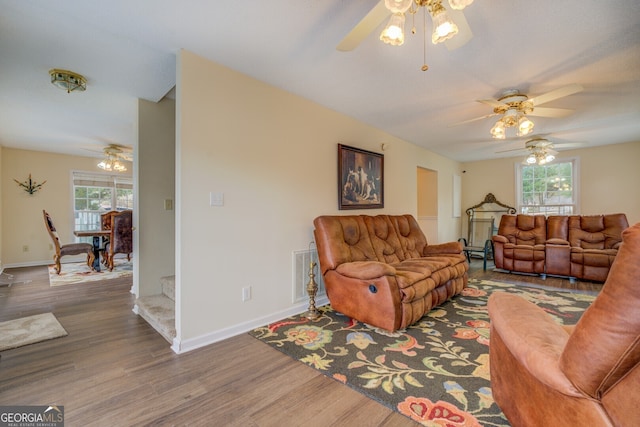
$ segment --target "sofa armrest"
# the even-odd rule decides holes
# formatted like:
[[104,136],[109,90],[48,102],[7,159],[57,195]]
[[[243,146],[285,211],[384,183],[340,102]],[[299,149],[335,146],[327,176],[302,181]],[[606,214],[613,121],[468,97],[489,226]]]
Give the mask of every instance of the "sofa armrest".
[[558,324],[555,320],[539,307],[516,295],[503,292],[499,292],[491,295],[488,302],[488,308],[492,328],[500,337],[513,358],[517,360],[534,378],[561,393],[569,396],[580,397],[585,397],[569,380],[560,368],[559,361],[569,336],[569,331]]
[[569,242],[566,240],[558,238],[553,238],[546,240],[546,244],[555,245],[569,246]]
[[448,242],[446,243],[430,245],[426,245],[423,250],[423,256],[437,255],[444,254],[458,254],[462,253],[463,245],[459,242]]
[[376,261],[354,261],[356,262],[342,263],[334,270],[341,275],[352,278],[364,280],[370,280],[382,277],[383,276],[395,276],[396,272],[395,268],[389,264]]
[[493,235],[492,237],[492,241],[495,243],[509,243],[509,241],[505,236],[499,235]]

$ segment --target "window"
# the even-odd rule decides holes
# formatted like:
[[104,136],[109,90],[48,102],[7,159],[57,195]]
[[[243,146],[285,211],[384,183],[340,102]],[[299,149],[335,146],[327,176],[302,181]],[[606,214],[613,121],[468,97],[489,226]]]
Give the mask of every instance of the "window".
[[563,215],[578,214],[577,207],[578,162],[576,158],[567,161],[541,165],[517,165],[518,209],[520,213],[526,214]]
[[100,216],[107,211],[133,209],[133,187],[131,177],[127,177],[77,172],[73,172],[74,203],[74,230],[91,230],[100,229]]

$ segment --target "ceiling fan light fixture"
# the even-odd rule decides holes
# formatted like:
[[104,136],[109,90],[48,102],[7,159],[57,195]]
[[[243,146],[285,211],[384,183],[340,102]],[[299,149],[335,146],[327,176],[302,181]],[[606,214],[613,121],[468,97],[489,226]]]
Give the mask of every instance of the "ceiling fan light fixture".
[[106,171],[124,172],[128,170],[127,169],[124,164],[117,159],[110,155],[107,156],[107,157],[97,164],[98,167]]
[[86,90],[86,79],[82,75],[75,73],[71,71],[59,69],[51,69],[49,72],[52,84],[57,87],[70,93],[74,91],[82,92]]
[[385,0],[385,7],[392,13],[403,13],[407,11],[411,6],[413,0]]
[[529,134],[533,131],[534,125],[534,123],[530,120],[523,114],[518,118],[517,136],[524,136]]
[[473,0],[449,0],[449,4],[453,10],[462,10],[473,3]]
[[451,38],[458,33],[458,27],[448,16],[445,9],[440,2],[435,2],[429,11],[431,15],[434,27],[432,35],[432,43],[435,44],[443,42]]
[[405,17],[404,13],[394,13],[389,20],[386,26],[380,35],[380,40],[387,44],[398,46],[403,45],[405,38],[404,28],[405,22]]
[[528,155],[525,160],[525,163],[531,165],[535,164],[537,161],[535,154],[532,153]]
[[490,132],[493,138],[496,139],[505,139],[505,126],[502,120],[503,119],[499,119],[491,129]]

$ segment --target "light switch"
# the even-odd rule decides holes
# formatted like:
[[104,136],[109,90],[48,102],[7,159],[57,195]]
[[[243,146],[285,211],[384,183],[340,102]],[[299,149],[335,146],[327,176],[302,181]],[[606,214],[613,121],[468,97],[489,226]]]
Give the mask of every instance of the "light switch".
[[210,206],[223,206],[224,204],[224,194],[221,192],[210,192]]
[[165,199],[164,202],[164,209],[167,210],[172,210],[173,208],[173,203],[172,199]]

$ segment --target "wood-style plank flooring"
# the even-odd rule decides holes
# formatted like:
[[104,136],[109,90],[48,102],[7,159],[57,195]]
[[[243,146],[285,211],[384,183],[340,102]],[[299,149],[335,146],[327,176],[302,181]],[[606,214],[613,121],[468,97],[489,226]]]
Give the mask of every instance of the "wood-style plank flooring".
[[[30,283],[0,287],[0,321],[52,311],[70,335],[65,337],[4,351],[0,355],[0,405],[64,405],[66,426],[132,426],[136,425],[181,426],[416,426],[413,421],[261,343],[246,333],[182,355],[172,353],[168,343],[145,322],[131,311],[134,299],[130,291],[131,279],[50,288],[46,266],[5,270],[19,280],[30,280]],[[482,270],[480,261],[473,261],[470,276],[510,282],[541,284],[560,288],[598,291],[602,285],[588,282],[569,283],[567,279],[512,275]]]

